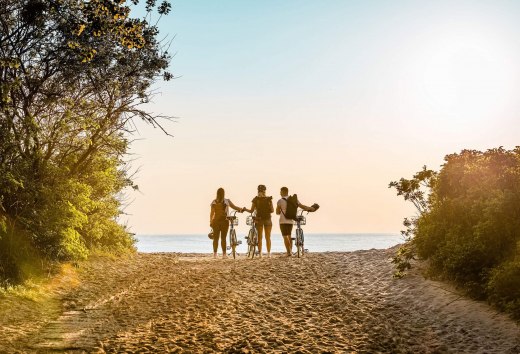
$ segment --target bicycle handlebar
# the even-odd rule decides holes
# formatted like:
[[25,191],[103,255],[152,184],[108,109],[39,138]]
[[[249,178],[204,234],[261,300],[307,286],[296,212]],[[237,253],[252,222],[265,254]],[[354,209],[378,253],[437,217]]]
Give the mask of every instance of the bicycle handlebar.
[[[316,203],[315,203],[310,207],[314,209],[315,210],[311,211],[310,212],[314,212],[318,210],[321,207]],[[303,215],[303,212],[306,211],[302,209],[300,213],[300,215]],[[309,211],[307,211],[307,213],[308,215]]]
[[238,225],[238,217],[236,215],[236,211],[235,211],[232,216],[227,216],[226,218],[229,222],[231,226],[232,229],[234,225]]

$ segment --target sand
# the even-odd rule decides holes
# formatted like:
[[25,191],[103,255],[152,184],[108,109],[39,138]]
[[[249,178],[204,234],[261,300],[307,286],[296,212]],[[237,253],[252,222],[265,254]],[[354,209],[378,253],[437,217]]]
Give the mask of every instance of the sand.
[[139,254],[129,259],[119,260],[97,259],[67,270],[48,285],[49,293],[44,300],[25,300],[9,295],[0,298],[0,352],[170,352],[203,353],[219,352],[238,353],[286,352],[309,353],[327,352],[384,353],[520,353],[520,328],[517,323],[486,305],[463,297],[447,284],[424,279],[417,268],[403,279],[392,279],[391,250],[371,250],[346,253],[311,253],[302,259],[284,257],[280,254],[270,259],[214,259],[210,256],[172,254]]

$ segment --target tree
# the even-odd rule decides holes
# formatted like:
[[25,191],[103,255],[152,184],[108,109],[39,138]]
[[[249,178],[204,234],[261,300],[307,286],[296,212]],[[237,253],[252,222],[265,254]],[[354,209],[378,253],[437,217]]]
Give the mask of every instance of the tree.
[[3,269],[14,269],[19,260],[37,255],[50,259],[74,259],[86,257],[90,249],[98,247],[132,248],[132,239],[123,226],[117,224],[121,203],[119,195],[125,186],[133,186],[124,159],[128,148],[133,118],[143,119],[164,131],[159,121],[160,116],[153,116],[140,107],[151,99],[150,87],[158,78],[171,79],[172,75],[166,71],[169,63],[168,46],[158,41],[158,28],[148,23],[152,11],[157,10],[160,16],[168,14],[171,7],[166,1],[157,6],[155,1],[147,0],[145,6],[147,14],[144,19],[130,18],[131,7],[123,1],[105,0],[0,0],[0,278]]

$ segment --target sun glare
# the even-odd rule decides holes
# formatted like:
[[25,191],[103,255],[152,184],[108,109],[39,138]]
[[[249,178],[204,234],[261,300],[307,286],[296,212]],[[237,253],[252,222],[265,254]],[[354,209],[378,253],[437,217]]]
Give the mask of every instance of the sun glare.
[[476,31],[451,31],[430,42],[428,48],[424,53],[423,66],[420,70],[422,92],[432,110],[448,118],[455,118],[463,121],[488,119],[501,114],[513,105],[515,83],[517,76],[516,65],[510,61],[511,54],[498,36]]

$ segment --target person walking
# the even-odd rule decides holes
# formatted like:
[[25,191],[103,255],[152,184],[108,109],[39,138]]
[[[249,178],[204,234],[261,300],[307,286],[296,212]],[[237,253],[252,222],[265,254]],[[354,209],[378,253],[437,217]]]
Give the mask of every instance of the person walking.
[[267,257],[271,258],[271,236],[272,224],[271,215],[274,211],[272,196],[266,196],[266,186],[261,184],[257,188],[257,195],[252,201],[251,209],[245,209],[245,211],[252,213],[256,211],[255,222],[258,234],[258,245],[259,257],[262,258],[262,241],[263,231],[265,231],[265,236],[267,253]]
[[[280,191],[281,199],[277,203],[276,214],[280,216],[279,220],[281,233],[283,237],[287,255],[288,257],[292,256],[292,241],[291,236],[294,220],[286,217],[288,204],[289,192],[288,187],[281,187]],[[298,208],[298,207],[306,211],[311,212],[315,211],[317,209],[314,207],[309,207],[302,204],[298,200],[296,195],[294,195],[295,203],[293,207]]]
[[218,242],[220,237],[221,241],[221,246],[223,258],[227,258],[226,247],[226,237],[228,230],[229,224],[226,218],[228,215],[230,207],[239,212],[243,212],[246,208],[240,208],[233,204],[230,200],[225,198],[225,192],[223,188],[218,188],[216,195],[216,199],[212,201],[210,213],[210,225],[213,230],[213,244],[214,258],[217,258]]

